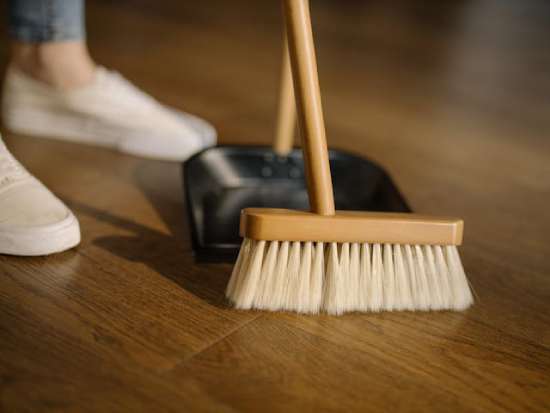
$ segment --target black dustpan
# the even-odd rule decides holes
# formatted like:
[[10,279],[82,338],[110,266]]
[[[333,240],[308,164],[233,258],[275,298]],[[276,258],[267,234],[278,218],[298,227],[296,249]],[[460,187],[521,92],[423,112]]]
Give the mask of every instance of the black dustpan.
[[[249,207],[265,207],[309,210],[309,205],[304,173],[302,150],[292,150],[292,144],[295,121],[295,108],[286,41],[283,57],[282,80],[277,133],[273,147],[226,146],[210,148],[194,156],[184,163],[183,172],[185,197],[192,235],[192,244],[198,261],[235,262],[240,248],[239,224],[240,210]],[[362,211],[410,212],[409,207],[389,176],[381,167],[369,160],[342,151],[330,150],[329,154],[336,209]]]
[[[301,150],[293,150],[285,157],[278,157],[271,147],[222,146],[208,149],[196,155],[184,163],[183,173],[186,205],[190,221],[193,248],[198,261],[234,262],[240,249],[239,223],[240,211],[247,207],[267,207],[309,210],[308,198],[304,177],[304,166]],[[338,210],[410,212],[408,205],[386,172],[372,161],[342,151],[330,150],[329,154],[336,206]]]

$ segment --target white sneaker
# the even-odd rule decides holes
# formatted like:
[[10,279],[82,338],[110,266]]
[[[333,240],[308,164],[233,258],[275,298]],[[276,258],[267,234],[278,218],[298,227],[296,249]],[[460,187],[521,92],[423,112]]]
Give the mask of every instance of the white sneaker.
[[66,250],[80,244],[80,231],[78,221],[69,209],[41,183],[24,169],[21,165],[9,152],[0,138],[0,254],[29,256],[46,255]]
[[101,67],[97,69],[94,81],[89,85],[69,91],[61,91],[28,76],[14,67],[9,67],[5,78],[2,111],[4,125],[13,132],[27,135],[46,137],[114,148],[126,153],[156,159],[182,161],[199,151],[216,143],[216,131],[209,123],[195,116],[166,107],[130,83],[119,74]]

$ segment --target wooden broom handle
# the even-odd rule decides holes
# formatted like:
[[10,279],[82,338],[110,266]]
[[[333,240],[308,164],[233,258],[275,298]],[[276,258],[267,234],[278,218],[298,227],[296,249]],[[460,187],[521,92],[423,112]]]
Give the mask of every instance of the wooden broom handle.
[[273,151],[280,156],[287,156],[292,149],[293,145],[296,120],[296,113],[294,93],[292,83],[292,77],[289,60],[287,39],[285,33],[283,41],[283,49],[281,75],[281,80],[279,96],[279,103],[275,139],[273,146]]
[[288,43],[297,109],[303,140],[303,150],[306,172],[309,201],[312,212],[322,215],[334,215],[335,211],[331,176],[326,139],[319,85],[312,30],[308,2],[307,0],[283,0],[283,6]]

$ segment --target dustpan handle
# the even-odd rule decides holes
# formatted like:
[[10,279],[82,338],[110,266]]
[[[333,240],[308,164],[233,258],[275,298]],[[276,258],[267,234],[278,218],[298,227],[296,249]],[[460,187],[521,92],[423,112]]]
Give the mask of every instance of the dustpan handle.
[[292,83],[292,77],[288,53],[288,45],[286,35],[284,33],[280,89],[279,94],[278,114],[276,127],[275,138],[273,145],[273,151],[280,156],[284,157],[288,155],[292,149],[293,145],[296,119],[296,114],[294,93]]
[[297,111],[303,139],[303,150],[306,172],[309,201],[312,212],[322,215],[334,215],[335,211],[331,176],[326,139],[319,85],[308,0],[283,0],[283,6],[288,43],[296,101]]

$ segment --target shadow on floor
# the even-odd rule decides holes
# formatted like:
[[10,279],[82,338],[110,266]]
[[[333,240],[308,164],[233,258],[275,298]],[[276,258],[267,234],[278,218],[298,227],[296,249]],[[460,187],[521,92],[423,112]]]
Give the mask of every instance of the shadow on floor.
[[208,303],[220,307],[227,307],[224,296],[224,292],[232,267],[226,264],[196,264],[193,257],[182,197],[178,203],[175,196],[182,194],[179,179],[161,180],[156,182],[165,182],[160,186],[154,184],[155,178],[162,178],[153,170],[158,167],[173,169],[173,166],[160,163],[156,166],[149,162],[145,162],[136,169],[136,182],[169,228],[170,233],[166,234],[110,212],[92,207],[66,198],[64,200],[70,208],[78,214],[84,214],[132,233],[132,235],[101,236],[93,240],[94,244],[126,260],[143,263],[156,272]]

